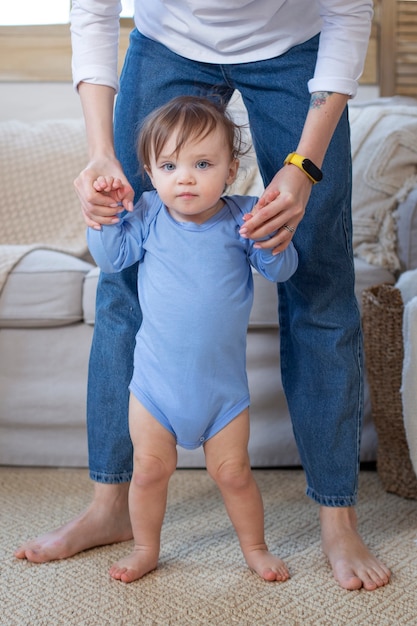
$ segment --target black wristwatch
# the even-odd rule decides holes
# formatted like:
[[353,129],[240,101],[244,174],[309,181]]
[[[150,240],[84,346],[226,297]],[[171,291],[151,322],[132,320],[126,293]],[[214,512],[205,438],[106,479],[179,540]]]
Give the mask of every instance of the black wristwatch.
[[322,171],[309,159],[295,152],[291,152],[293,153],[288,154],[284,162],[285,165],[290,164],[294,165],[304,172],[313,184],[315,184],[321,181],[323,177]]

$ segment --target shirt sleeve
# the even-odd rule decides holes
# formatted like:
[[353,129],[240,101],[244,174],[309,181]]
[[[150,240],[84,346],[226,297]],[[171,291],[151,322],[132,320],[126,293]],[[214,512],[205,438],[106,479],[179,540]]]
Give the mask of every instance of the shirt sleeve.
[[72,48],[72,68],[73,82],[75,89],[81,81],[113,87],[117,91],[119,87],[118,74],[118,55],[119,33],[120,24],[119,19],[122,7],[120,0],[73,0],[70,18],[70,24]]
[[274,282],[284,282],[292,276],[298,267],[298,254],[292,242],[289,245],[283,252],[273,255],[271,249],[259,249],[253,248],[253,241],[251,244],[251,251],[249,255],[249,259],[252,266],[262,275],[268,280]]
[[320,91],[331,91],[345,94],[354,97],[357,91],[358,81],[363,71],[371,29],[373,10],[372,0],[318,0],[322,22],[318,55],[314,77],[307,83],[310,93]]
[[127,213],[121,217],[119,222],[115,224],[102,226],[100,230],[96,230],[92,228],[87,228],[87,241],[90,252],[99,268],[106,273],[115,273],[132,265],[141,260],[144,254],[144,245],[149,227],[147,220],[143,217],[147,207],[139,200],[132,213]]

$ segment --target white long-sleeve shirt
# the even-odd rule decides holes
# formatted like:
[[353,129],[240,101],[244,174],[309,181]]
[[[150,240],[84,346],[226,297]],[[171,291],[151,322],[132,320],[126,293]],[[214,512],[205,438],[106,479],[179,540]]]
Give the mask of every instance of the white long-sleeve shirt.
[[[369,38],[373,9],[373,0],[135,0],[134,18],[136,27],[144,35],[161,43],[177,54],[198,61],[227,64],[257,61],[279,56],[294,46],[304,42],[320,32],[320,47],[314,75],[308,82],[309,91],[331,91],[354,96],[357,90],[357,82],[362,72]],[[121,4],[119,0],[73,0],[71,19],[73,54],[73,78],[75,86],[82,81],[106,85],[118,89],[117,56]]]

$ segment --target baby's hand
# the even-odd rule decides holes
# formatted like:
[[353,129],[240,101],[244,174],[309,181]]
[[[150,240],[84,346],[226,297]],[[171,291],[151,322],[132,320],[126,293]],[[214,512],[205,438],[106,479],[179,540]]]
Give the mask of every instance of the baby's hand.
[[101,175],[93,181],[93,186],[96,191],[108,196],[114,200],[114,204],[109,205],[113,207],[120,207],[125,208],[123,205],[123,201],[129,190],[123,183],[120,178],[116,178],[111,176],[105,176]]
[[119,178],[115,178],[111,176],[104,176],[100,175],[97,179],[93,181],[93,185],[96,191],[100,192],[111,193],[112,191],[116,191],[123,188],[123,183]]

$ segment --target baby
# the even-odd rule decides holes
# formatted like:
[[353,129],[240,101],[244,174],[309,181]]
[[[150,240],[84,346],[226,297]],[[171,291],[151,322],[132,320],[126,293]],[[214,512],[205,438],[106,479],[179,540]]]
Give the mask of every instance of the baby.
[[[129,429],[134,449],[134,469],[129,495],[129,505],[134,541],[132,552],[111,567],[110,576],[125,582],[133,582],[156,568],[159,556],[161,529],[166,507],[168,484],[177,464],[177,445],[190,449],[203,445],[207,469],[219,488],[248,566],[266,581],[285,581],[290,573],[282,560],[268,551],[264,536],[264,515],[262,499],[251,470],[248,452],[249,428],[249,395],[246,371],[246,334],[253,297],[252,266],[270,281],[286,281],[297,269],[298,257],[292,242],[279,254],[257,247],[256,242],[240,237],[239,230],[257,203],[258,198],[243,196],[224,196],[224,190],[236,179],[241,151],[240,130],[219,105],[205,98],[183,96],[173,100],[150,115],[141,129],[138,148],[139,158],[156,191],[144,193],[131,212],[125,212],[118,222],[87,233],[91,253],[103,272],[117,272],[139,261],[138,290],[144,319],[136,337],[133,376],[130,385]],[[116,178],[101,176],[94,183],[95,189],[111,196],[117,204],[123,196],[123,183]]]

